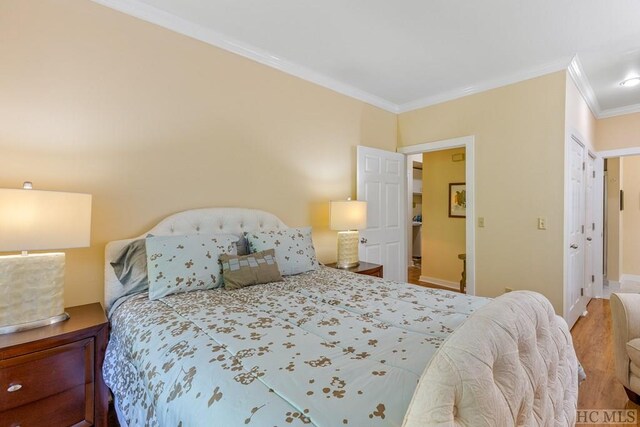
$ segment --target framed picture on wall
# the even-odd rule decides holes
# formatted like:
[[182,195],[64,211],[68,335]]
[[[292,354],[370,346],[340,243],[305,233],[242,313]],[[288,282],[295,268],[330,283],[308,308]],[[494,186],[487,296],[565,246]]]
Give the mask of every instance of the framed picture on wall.
[[449,211],[448,216],[452,218],[466,218],[466,183],[449,183]]

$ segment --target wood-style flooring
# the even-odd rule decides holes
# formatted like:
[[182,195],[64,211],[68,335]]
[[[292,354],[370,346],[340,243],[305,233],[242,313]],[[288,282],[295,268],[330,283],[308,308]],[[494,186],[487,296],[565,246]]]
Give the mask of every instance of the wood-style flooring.
[[440,289],[452,291],[459,292],[459,289],[456,289],[443,286],[426,282],[420,281],[419,279],[421,272],[419,267],[408,267],[408,281],[409,283],[425,287]]
[[611,313],[609,300],[603,299],[592,299],[588,306],[588,316],[580,318],[571,330],[575,349],[579,360],[586,372],[587,378],[579,387],[578,409],[640,409],[639,407],[628,400],[622,385],[615,379],[615,362],[613,354],[613,337]]

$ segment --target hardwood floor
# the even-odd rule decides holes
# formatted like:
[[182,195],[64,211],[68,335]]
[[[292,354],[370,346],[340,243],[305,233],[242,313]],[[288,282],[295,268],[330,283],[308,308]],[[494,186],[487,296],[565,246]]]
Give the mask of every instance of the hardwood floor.
[[611,314],[609,300],[603,299],[592,299],[588,306],[588,316],[579,319],[571,331],[576,352],[579,360],[586,372],[587,378],[579,387],[578,409],[633,409],[640,410],[640,407],[634,404],[628,400],[622,386],[616,379],[613,352],[613,338]]
[[426,282],[420,281],[419,279],[421,272],[419,267],[408,267],[408,283],[409,283],[425,287],[440,289],[452,291],[459,292],[459,289],[456,289],[443,286]]

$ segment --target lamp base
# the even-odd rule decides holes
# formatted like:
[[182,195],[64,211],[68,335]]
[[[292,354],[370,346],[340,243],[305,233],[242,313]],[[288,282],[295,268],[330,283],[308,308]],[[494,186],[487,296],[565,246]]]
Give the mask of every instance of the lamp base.
[[0,257],[0,322],[0,333],[6,333],[48,325],[66,319],[64,312],[64,273],[65,257],[64,253],[48,253],[44,254],[17,255]]
[[338,245],[337,268],[346,269],[358,266],[359,264],[359,250],[358,245],[359,235],[359,231],[340,231],[338,234]]
[[0,327],[0,335],[23,331],[51,325],[60,322],[70,319],[69,313],[64,312],[63,313],[46,319],[43,319],[20,324],[10,325]]

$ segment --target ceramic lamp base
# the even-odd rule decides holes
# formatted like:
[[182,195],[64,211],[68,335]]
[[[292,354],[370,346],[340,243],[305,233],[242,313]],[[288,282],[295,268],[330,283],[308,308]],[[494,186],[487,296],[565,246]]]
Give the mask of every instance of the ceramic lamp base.
[[65,257],[64,253],[48,253],[44,254],[16,255],[0,257],[0,314],[0,334],[4,334],[39,327],[65,320],[69,317],[64,311],[64,273]]
[[359,231],[340,231],[338,234],[338,244],[337,267],[345,269],[355,267],[359,265]]

